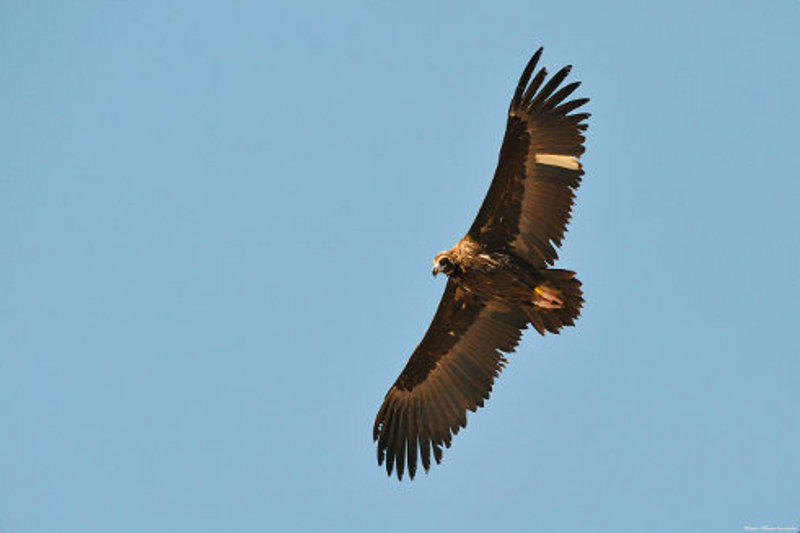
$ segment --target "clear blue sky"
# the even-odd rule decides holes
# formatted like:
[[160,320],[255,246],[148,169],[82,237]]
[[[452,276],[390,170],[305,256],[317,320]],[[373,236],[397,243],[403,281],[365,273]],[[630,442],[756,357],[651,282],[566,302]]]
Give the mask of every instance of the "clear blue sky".
[[[763,2],[405,2],[67,2],[3,1],[0,12],[0,532],[298,532],[740,532],[746,526],[800,526],[800,418],[797,395],[800,366],[800,164],[797,156],[800,82],[800,1]],[[591,101],[584,181],[559,265],[579,271],[588,301],[577,327],[549,339],[528,332],[485,408],[477,412],[431,474],[400,484],[377,467],[370,429],[377,409],[433,315],[445,282],[430,276],[431,259],[466,232],[492,177],[511,93],[525,62],[540,44],[550,70],[569,63]]]

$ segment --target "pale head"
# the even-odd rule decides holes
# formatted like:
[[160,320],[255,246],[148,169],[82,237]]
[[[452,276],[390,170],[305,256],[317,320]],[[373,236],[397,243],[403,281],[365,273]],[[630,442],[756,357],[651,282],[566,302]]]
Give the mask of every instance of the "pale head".
[[434,259],[432,273],[434,277],[440,272],[449,276],[455,268],[455,264],[450,251],[444,251],[437,254]]

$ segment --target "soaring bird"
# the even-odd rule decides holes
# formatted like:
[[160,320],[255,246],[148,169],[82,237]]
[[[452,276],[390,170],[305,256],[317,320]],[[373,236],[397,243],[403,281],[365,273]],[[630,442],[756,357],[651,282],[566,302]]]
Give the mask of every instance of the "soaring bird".
[[434,256],[433,275],[444,273],[449,279],[432,323],[383,401],[375,420],[373,432],[379,466],[385,463],[387,474],[402,480],[405,469],[413,480],[419,458],[426,473],[431,465],[431,454],[437,463],[441,463],[443,447],[450,447],[452,437],[467,423],[466,410],[474,411],[488,399],[495,379],[507,362],[503,353],[512,353],[529,323],[541,334],[559,332],[563,326],[573,326],[583,304],[581,284],[572,271],[552,268],[571,214],[574,196],[584,173],[578,158],[583,154],[587,113],[574,111],[588,102],[588,98],[567,99],[581,85],[578,81],[561,86],[572,66],[562,68],[548,80],[545,67],[537,69],[542,47],[531,57],[520,78],[509,107],[507,126],[494,177],[479,212],[468,232],[450,249]]

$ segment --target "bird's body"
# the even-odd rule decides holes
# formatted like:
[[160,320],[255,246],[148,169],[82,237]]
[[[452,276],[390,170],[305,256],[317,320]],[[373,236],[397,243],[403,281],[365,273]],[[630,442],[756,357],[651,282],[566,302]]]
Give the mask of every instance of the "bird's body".
[[[448,251],[438,255],[434,260],[448,257],[456,267],[449,275],[462,289],[486,299],[497,299],[513,302],[520,306],[537,305],[541,307],[546,305],[543,301],[543,285],[547,278],[546,274],[512,254],[497,250],[493,250],[474,241],[468,234]],[[536,292],[537,286],[541,290]]]
[[560,87],[570,68],[564,67],[545,84],[546,72],[543,67],[531,78],[541,53],[540,48],[524,69],[510,106],[506,132],[493,182],[471,228],[455,246],[435,256],[432,273],[448,275],[447,286],[430,327],[385,398],[376,418],[372,435],[378,444],[378,462],[402,479],[406,464],[413,479],[419,458],[427,472],[432,454],[437,463],[442,459],[442,446],[449,447],[453,435],[466,425],[466,411],[479,408],[489,396],[494,380],[507,361],[502,354],[512,352],[529,324],[542,334],[559,332],[562,327],[574,324],[583,303],[581,284],[572,271],[551,268],[570,216],[574,195],[584,171],[577,159],[583,152],[586,113],[569,114],[588,99],[564,100],[580,85],[576,82]]

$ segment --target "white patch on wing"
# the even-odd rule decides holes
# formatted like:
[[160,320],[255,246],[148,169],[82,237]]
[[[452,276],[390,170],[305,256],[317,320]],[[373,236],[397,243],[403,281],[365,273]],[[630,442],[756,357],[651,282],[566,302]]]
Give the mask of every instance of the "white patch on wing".
[[572,170],[577,170],[581,168],[580,163],[573,157],[568,155],[548,154],[541,154],[537,153],[534,157],[535,162],[552,166],[556,166]]

